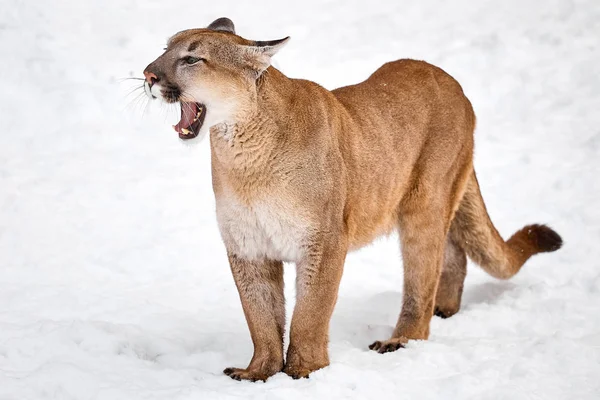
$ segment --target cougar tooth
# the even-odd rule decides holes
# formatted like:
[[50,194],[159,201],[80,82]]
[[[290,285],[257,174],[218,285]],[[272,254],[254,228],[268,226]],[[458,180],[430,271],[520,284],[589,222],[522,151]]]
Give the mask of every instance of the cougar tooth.
[[183,128],[181,129],[183,130],[181,130],[184,135],[188,135],[192,133],[190,130]]

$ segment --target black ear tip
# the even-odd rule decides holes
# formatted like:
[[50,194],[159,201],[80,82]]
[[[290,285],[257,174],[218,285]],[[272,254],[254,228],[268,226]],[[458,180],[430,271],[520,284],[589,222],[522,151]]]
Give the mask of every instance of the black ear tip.
[[207,28],[213,30],[218,31],[222,31],[226,32],[235,33],[235,29],[234,24],[230,19],[225,17],[221,17],[212,22]]
[[286,37],[281,39],[268,41],[256,41],[255,40],[254,45],[258,47],[270,47],[279,45],[286,42],[290,39],[290,35]]

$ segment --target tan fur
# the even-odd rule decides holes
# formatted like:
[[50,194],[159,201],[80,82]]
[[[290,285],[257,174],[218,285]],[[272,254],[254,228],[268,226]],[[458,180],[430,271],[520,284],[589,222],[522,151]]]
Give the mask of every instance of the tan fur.
[[[313,82],[289,78],[268,64],[268,59],[257,44],[230,33],[204,29],[181,32],[172,39],[165,54],[148,67],[181,87],[189,100],[206,103],[208,115],[215,109],[221,113],[210,122],[213,185],[219,225],[254,344],[254,357],[247,368],[224,370],[235,379],[263,380],[281,370],[294,377],[302,377],[329,364],[327,348],[329,325],[347,252],[372,242],[376,237],[399,229],[404,269],[403,308],[391,339],[374,343],[371,348],[380,352],[393,351],[412,339],[428,339],[431,315],[449,316],[458,311],[466,269],[465,252],[496,278],[512,277],[531,254],[556,249],[561,238],[544,235],[549,228],[534,226],[522,231],[505,244],[489,220],[479,191],[472,164],[475,115],[459,84],[441,69],[421,61],[403,60],[387,63],[360,84],[329,91]],[[283,346],[284,308],[281,260],[297,263],[297,299],[291,325],[290,342],[284,367]],[[193,53],[207,59],[206,64],[192,71],[181,72],[172,60],[188,53],[186,49],[193,42],[200,43]]]

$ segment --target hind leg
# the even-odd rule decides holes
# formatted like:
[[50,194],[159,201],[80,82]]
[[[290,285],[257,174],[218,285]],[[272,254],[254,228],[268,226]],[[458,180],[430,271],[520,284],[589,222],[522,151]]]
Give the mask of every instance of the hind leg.
[[427,339],[429,335],[429,325],[433,314],[438,282],[441,270],[447,230],[449,222],[444,216],[449,214],[442,204],[424,204],[420,202],[417,207],[412,207],[403,210],[400,216],[400,234],[404,267],[404,284],[403,303],[398,322],[391,338],[385,341],[377,341],[371,345],[370,349],[383,353],[396,350],[412,339]]
[[443,265],[436,296],[434,314],[442,318],[448,318],[455,314],[459,311],[466,272],[467,258],[464,250],[457,245],[449,236],[445,248]]

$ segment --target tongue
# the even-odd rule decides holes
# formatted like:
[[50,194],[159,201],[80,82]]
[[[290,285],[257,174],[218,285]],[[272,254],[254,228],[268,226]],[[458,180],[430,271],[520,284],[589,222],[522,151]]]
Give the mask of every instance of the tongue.
[[188,102],[181,102],[181,118],[179,122],[174,127],[175,130],[180,133],[182,132],[182,129],[189,129],[193,122],[195,117],[198,112],[198,107],[196,103]]

